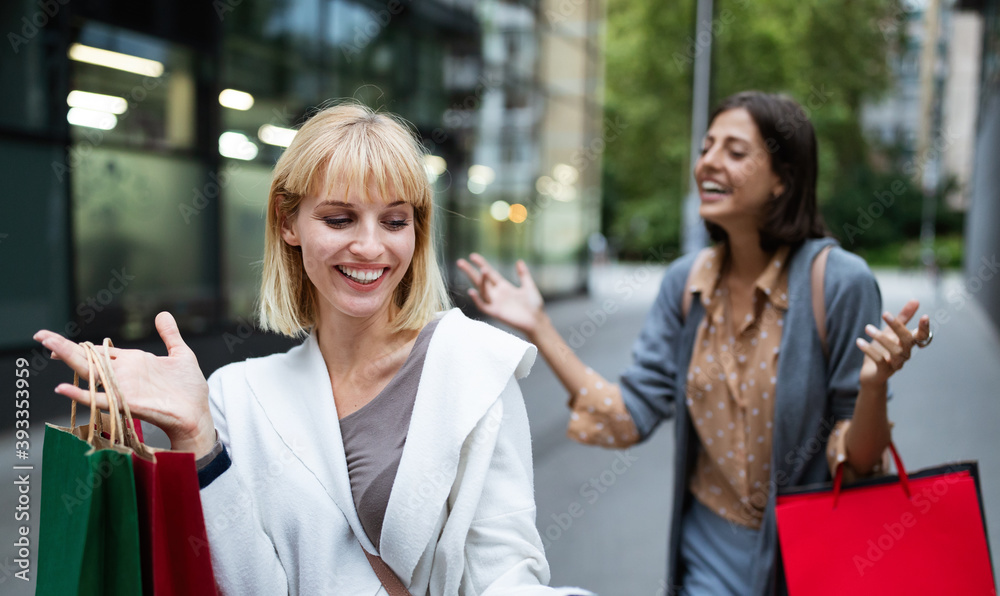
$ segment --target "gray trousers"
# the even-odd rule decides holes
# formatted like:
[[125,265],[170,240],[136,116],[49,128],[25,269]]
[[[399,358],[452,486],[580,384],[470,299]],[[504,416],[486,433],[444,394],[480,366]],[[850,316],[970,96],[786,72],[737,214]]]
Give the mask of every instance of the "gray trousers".
[[680,596],[743,596],[750,592],[751,570],[751,560],[757,546],[758,531],[733,523],[714,513],[696,499],[692,498],[693,504],[683,517],[680,556],[685,568]]

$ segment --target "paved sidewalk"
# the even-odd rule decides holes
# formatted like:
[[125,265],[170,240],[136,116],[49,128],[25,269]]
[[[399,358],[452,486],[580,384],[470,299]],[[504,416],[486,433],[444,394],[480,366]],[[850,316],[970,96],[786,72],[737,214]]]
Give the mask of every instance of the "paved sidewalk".
[[[581,446],[565,438],[566,395],[541,359],[521,386],[527,403],[534,443],[538,527],[544,538],[555,585],[580,585],[605,595],[663,595],[672,455],[672,429],[666,424],[646,443],[624,453]],[[995,566],[1000,563],[996,548],[1000,545],[1000,435],[994,427],[1000,417],[1000,338],[976,303],[962,295],[968,281],[953,273],[937,289],[921,275],[895,271],[877,271],[886,309],[895,313],[910,296],[922,300],[921,311],[934,314],[934,346],[918,353],[894,382],[890,416],[895,423],[894,439],[908,468],[914,469],[955,460],[978,459],[983,479],[983,491]],[[548,309],[558,329],[568,338],[578,336],[578,354],[596,370],[612,380],[630,362],[630,347],[656,294],[663,267],[609,265],[594,272],[590,297],[553,302]],[[13,596],[33,593],[33,588],[12,577],[17,525],[13,515],[17,499],[12,472],[13,433],[0,434],[0,448],[7,463],[0,491],[0,593]],[[36,518],[40,486],[41,420],[32,419],[32,522]],[[37,528],[31,529],[32,572],[35,568]],[[65,425],[66,418],[49,421]]]

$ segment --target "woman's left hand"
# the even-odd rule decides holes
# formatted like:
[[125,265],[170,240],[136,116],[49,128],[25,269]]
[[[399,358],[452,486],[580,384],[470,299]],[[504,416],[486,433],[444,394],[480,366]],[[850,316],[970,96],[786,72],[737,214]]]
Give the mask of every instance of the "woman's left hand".
[[906,325],[919,308],[919,301],[910,299],[895,318],[888,312],[883,313],[882,319],[888,324],[880,330],[873,325],[867,325],[865,331],[872,338],[871,342],[859,337],[855,344],[866,354],[860,374],[861,385],[870,385],[885,384],[890,376],[900,369],[910,357],[912,348],[930,337],[930,323],[928,315],[923,315],[919,320],[918,327],[914,332],[907,329]]

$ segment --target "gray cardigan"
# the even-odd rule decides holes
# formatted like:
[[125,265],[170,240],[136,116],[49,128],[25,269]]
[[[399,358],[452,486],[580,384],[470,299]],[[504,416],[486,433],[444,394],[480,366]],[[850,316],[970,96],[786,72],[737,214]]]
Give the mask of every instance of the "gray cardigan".
[[[830,251],[826,267],[824,288],[829,359],[825,359],[812,308],[811,263],[821,248],[836,241],[828,238],[807,241],[790,254],[788,286],[789,306],[784,318],[775,395],[774,432],[769,496],[754,558],[751,595],[766,596],[782,591],[774,508],[778,489],[831,480],[824,450],[835,421],[851,418],[859,389],[859,375],[864,355],[855,345],[855,338],[865,337],[865,324],[880,326],[881,298],[877,282],[863,259],[836,246]],[[691,501],[688,483],[698,452],[698,440],[683,399],[674,399],[685,394],[687,373],[698,326],[706,313],[698,295],[693,297],[688,318],[682,316],[682,297],[695,254],[680,257],[667,269],[657,298],[633,347],[633,364],[622,374],[621,385],[624,400],[644,441],[661,421],[674,417],[676,426],[676,444],[668,572],[668,594],[672,594],[683,577],[679,556],[681,517]]]

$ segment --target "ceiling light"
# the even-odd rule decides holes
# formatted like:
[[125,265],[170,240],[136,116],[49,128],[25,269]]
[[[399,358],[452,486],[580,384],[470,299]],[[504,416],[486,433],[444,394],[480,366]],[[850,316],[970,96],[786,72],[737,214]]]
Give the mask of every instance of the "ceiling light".
[[70,124],[103,130],[111,130],[116,126],[117,122],[116,116],[108,112],[100,111],[77,107],[69,108],[67,115],[67,120]]
[[524,205],[516,203],[510,206],[508,215],[511,222],[516,223],[523,223],[527,218],[528,213],[526,208]]
[[447,164],[444,158],[436,155],[424,155],[424,161],[425,165],[429,172],[434,174],[436,176],[440,176],[447,170]]
[[510,210],[510,205],[506,202],[502,200],[497,200],[490,206],[490,214],[496,221],[505,221],[508,219]]
[[119,97],[88,92],[77,90],[70,92],[67,98],[67,104],[71,107],[82,108],[119,115],[125,112],[128,107],[128,103],[126,99]]
[[225,89],[219,95],[219,103],[224,107],[236,110],[243,111],[249,110],[254,104],[254,99],[252,95],[248,93],[232,89]]
[[554,166],[553,171],[554,178],[563,184],[572,184],[576,182],[579,176],[578,170],[574,167],[570,165],[561,163]]
[[164,71],[163,64],[157,61],[83,45],[75,42],[68,51],[69,58],[78,61],[152,77],[160,77]]
[[258,136],[261,141],[268,144],[283,147],[289,147],[297,132],[296,130],[265,124],[258,129]]
[[258,148],[246,135],[236,132],[223,132],[219,138],[219,153],[225,157],[243,160],[252,160],[258,155]]
[[488,185],[493,183],[496,176],[493,169],[484,165],[474,165],[469,168],[468,174],[470,180],[473,180],[484,185]]

